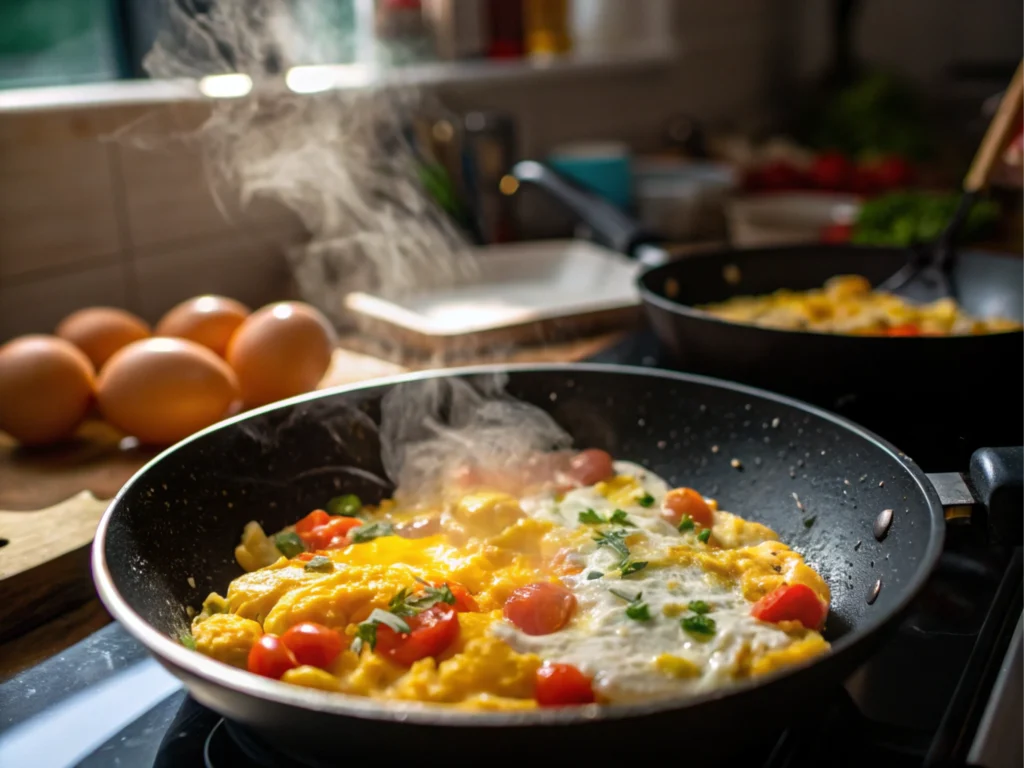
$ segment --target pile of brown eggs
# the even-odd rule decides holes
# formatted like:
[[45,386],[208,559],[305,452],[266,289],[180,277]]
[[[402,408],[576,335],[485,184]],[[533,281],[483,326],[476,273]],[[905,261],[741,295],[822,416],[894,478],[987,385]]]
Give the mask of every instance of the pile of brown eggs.
[[328,369],[336,339],[331,323],[316,309],[301,302],[279,302],[253,312],[233,299],[210,295],[193,298],[172,308],[152,330],[142,319],[121,309],[97,307],[79,310],[63,320],[52,335],[27,335],[0,346],[0,428],[26,446],[60,442],[73,434],[95,404],[104,419],[119,430],[147,445],[170,445],[244,408],[259,406],[313,390]]

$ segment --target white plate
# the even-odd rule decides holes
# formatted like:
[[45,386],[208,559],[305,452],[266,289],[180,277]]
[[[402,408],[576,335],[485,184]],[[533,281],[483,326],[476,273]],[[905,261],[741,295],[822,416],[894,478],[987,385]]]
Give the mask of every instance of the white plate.
[[475,250],[479,268],[474,280],[443,290],[391,300],[363,292],[349,293],[344,304],[357,318],[370,319],[421,337],[449,338],[526,326],[536,323],[634,309],[641,303],[635,282],[641,264],[618,253],[584,241],[570,240],[551,240],[491,246]]

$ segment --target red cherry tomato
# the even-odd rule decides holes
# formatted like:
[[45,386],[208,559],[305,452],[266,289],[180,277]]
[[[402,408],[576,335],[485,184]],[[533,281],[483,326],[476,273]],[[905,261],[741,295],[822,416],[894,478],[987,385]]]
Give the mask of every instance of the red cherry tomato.
[[331,519],[327,512],[321,509],[316,509],[295,524],[295,531],[300,537],[304,537],[316,528],[325,524]]
[[539,705],[548,707],[586,704],[594,702],[595,698],[591,682],[579,669],[572,665],[556,663],[546,663],[536,671],[535,686],[535,698]]
[[278,636],[271,634],[264,634],[253,644],[248,657],[247,666],[249,671],[255,674],[274,679],[280,679],[285,672],[300,665],[294,655]]
[[[455,599],[454,608],[457,612],[479,612],[479,606],[469,591],[463,586],[454,582],[446,582]],[[441,588],[445,582],[434,583],[434,587]]]
[[377,629],[375,650],[400,665],[409,666],[421,659],[439,655],[455,641],[459,633],[459,622],[454,607],[446,604],[437,604],[423,612],[405,619],[410,628],[410,633],[399,633],[385,625],[379,625]]
[[304,542],[310,549],[315,550],[335,549],[347,546],[347,534],[353,529],[363,525],[365,521],[352,517],[330,517],[328,522],[314,528],[302,537]]
[[852,165],[847,157],[839,152],[825,152],[816,157],[809,172],[810,181],[815,187],[825,190],[838,191],[847,189],[852,169]]
[[314,552],[303,552],[297,555],[296,555],[295,559],[304,562],[308,562],[316,556]]
[[820,237],[821,242],[826,243],[844,243],[849,242],[853,229],[852,224],[834,223],[825,227],[821,230]]
[[587,449],[572,457],[565,472],[569,479],[582,486],[588,486],[610,478],[614,473],[612,458],[607,452],[597,449]]
[[891,155],[883,158],[871,166],[871,171],[879,189],[888,191],[909,186],[914,181],[914,169],[906,159],[897,155]]
[[340,653],[343,647],[343,642],[340,633],[325,626],[311,622],[304,622],[289,628],[281,637],[281,641],[292,653],[299,664],[324,668],[328,667]]
[[576,607],[576,599],[572,592],[557,584],[544,582],[527,585],[514,590],[504,605],[504,617],[527,635],[546,635],[559,630],[568,624]]
[[678,524],[684,515],[688,515],[698,526],[706,528],[713,526],[713,512],[700,493],[691,488],[684,487],[671,490],[665,496],[663,507],[663,516],[673,524]]
[[757,187],[766,191],[779,191],[799,189],[803,188],[805,184],[805,179],[799,168],[788,162],[780,160],[767,163],[757,173]]
[[912,323],[905,324],[894,326],[887,329],[886,336],[897,337],[921,336],[920,328],[916,325]]
[[828,607],[811,588],[803,584],[793,584],[791,585],[782,585],[760,599],[752,608],[751,615],[758,620],[771,623],[786,621],[798,621],[809,629],[820,629],[827,615]]

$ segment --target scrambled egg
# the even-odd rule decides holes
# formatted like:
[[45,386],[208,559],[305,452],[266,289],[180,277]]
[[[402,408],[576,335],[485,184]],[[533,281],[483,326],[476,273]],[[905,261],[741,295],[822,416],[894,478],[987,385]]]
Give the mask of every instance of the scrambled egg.
[[[592,680],[598,702],[627,701],[706,690],[803,661],[826,651],[829,646],[819,633],[794,622],[765,623],[750,616],[751,604],[782,584],[804,584],[827,605],[831,593],[822,578],[767,528],[723,511],[707,499],[715,520],[709,529],[680,529],[661,508],[669,487],[659,478],[633,464],[616,461],[613,479],[567,492],[543,491],[524,498],[480,490],[453,499],[432,510],[405,511],[390,503],[364,512],[368,522],[380,524],[377,537],[321,552],[315,565],[308,555],[285,556],[256,522],[247,525],[235,557],[248,572],[231,582],[225,595],[210,594],[192,627],[197,652],[244,670],[251,648],[264,633],[279,635],[302,622],[315,622],[341,634],[346,647],[324,668],[302,664],[284,672],[280,679],[291,684],[385,700],[413,700],[483,711],[534,708],[538,671],[545,662],[573,664]],[[472,596],[474,610],[459,611],[457,637],[441,652],[402,666],[360,642],[360,629],[393,606],[393,599],[424,583],[460,585]],[[565,628],[543,635],[527,635],[503,616],[503,606],[516,589],[537,583],[555,583],[572,592],[577,608]],[[699,603],[715,631],[704,636],[682,629]],[[394,535],[413,520],[426,523],[417,539]]]
[[801,292],[785,290],[762,296],[738,296],[719,303],[697,307],[721,319],[790,330],[808,330],[860,335],[968,335],[1020,330],[1022,324],[1003,318],[976,319],[964,313],[952,299],[942,299],[926,305],[912,304],[895,295],[873,291],[869,282],[863,276],[844,275],[831,278],[822,289]]

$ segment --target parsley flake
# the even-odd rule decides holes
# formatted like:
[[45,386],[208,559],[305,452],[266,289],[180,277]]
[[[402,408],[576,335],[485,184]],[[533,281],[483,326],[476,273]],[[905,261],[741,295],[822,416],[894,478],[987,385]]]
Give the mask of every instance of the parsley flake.
[[688,515],[683,514],[678,525],[678,529],[680,533],[683,533],[694,530],[695,526],[694,520]]
[[711,611],[711,607],[707,602],[699,600],[691,601],[688,605],[689,610],[696,614],[701,615],[709,613]]
[[296,532],[278,533],[274,538],[275,547],[286,557],[291,558],[306,551],[305,545]]
[[598,547],[608,547],[620,555],[621,561],[625,561],[629,556],[630,552],[624,540],[627,532],[623,530],[615,530],[596,534],[593,538],[597,543]]
[[327,503],[326,510],[331,516],[361,517],[362,508],[363,506],[359,497],[354,494],[345,494],[330,499]]
[[708,637],[714,635],[716,631],[716,622],[705,615],[697,615],[685,617],[680,621],[682,629],[691,634]]
[[375,523],[366,524],[352,530],[350,535],[351,539],[354,543],[365,543],[377,538],[394,535],[394,530],[392,524],[387,522],[373,522]]
[[652,507],[655,503],[655,499],[652,495],[648,493],[644,493],[638,500],[637,502],[641,507],[648,508]]
[[707,544],[710,538],[711,534],[711,528],[705,528],[698,534],[697,538],[703,543]]
[[642,570],[648,566],[648,561],[627,561],[621,564],[620,570],[622,577],[626,577],[636,573]]
[[630,527],[637,527],[628,518],[627,514],[624,510],[616,509],[609,518],[609,522]]
[[602,578],[605,575],[599,571],[590,571],[586,576],[586,580],[594,580]]
[[447,583],[437,588],[422,579],[416,579],[426,588],[418,592],[413,592],[406,588],[401,589],[389,602],[389,612],[397,616],[413,616],[432,607],[438,603],[455,604],[456,599]]
[[594,510],[589,508],[579,513],[578,518],[579,522],[583,524],[602,524],[607,522]]
[[390,612],[379,609],[374,609],[366,620],[357,625],[356,636],[351,646],[352,650],[359,654],[364,644],[373,650],[377,640],[377,628],[383,624],[397,633],[408,633],[412,630],[404,619]]
[[305,564],[305,571],[320,572],[324,573],[333,571],[334,565],[333,561],[328,557],[321,555],[316,555]]
[[625,611],[628,618],[638,621],[649,621],[651,618],[648,605],[642,601],[642,592],[638,593],[633,597],[613,589],[609,590],[612,594],[628,603]]
[[810,529],[814,524],[816,520],[816,516],[811,516],[803,521],[803,524],[806,529]]

